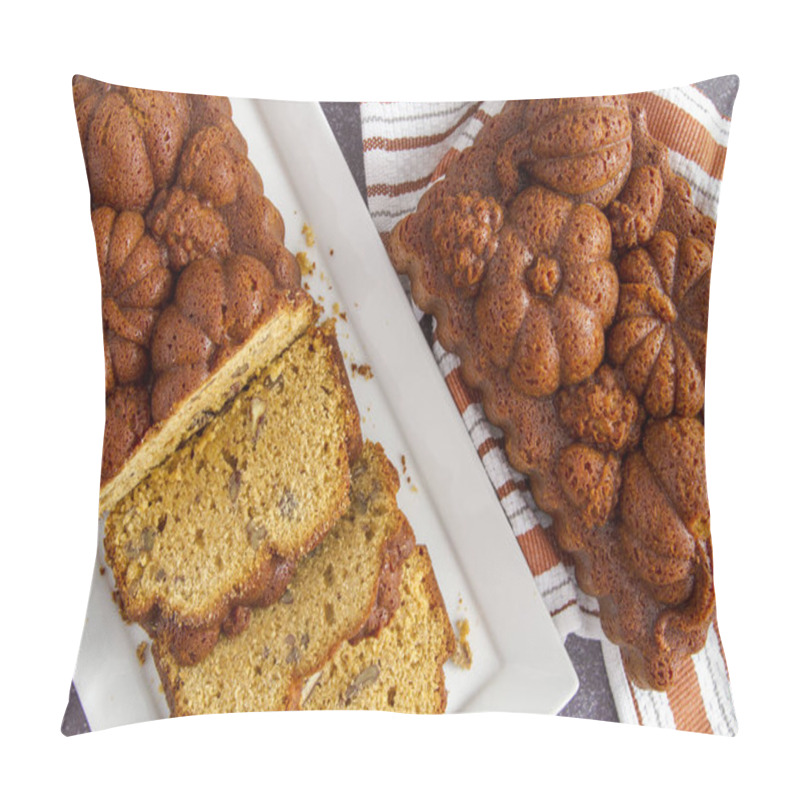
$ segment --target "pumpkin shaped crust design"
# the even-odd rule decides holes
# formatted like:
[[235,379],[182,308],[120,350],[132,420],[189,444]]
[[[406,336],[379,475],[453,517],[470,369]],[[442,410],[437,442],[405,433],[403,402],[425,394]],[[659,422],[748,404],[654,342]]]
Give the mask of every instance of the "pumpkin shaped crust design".
[[608,354],[612,362],[622,367],[629,386],[636,393],[651,416],[659,418],[671,415],[695,416],[704,405],[704,376],[710,279],[711,251],[701,240],[689,237],[679,241],[671,232],[663,231],[656,234],[646,249],[639,248],[628,253],[619,263],[620,297],[616,320],[607,337]]
[[635,395],[624,386],[624,380],[619,372],[604,364],[590,378],[578,385],[561,389],[556,397],[556,408],[560,420],[575,439],[603,451],[623,452],[638,443],[645,414]]
[[557,478],[565,499],[579,515],[585,525],[592,526],[602,526],[609,518],[616,505],[621,482],[620,459],[615,453],[603,453],[593,447],[583,444],[571,444],[560,452],[556,469]]
[[250,181],[254,187],[263,189],[260,178],[248,160],[246,145],[240,137],[234,136],[232,131],[217,125],[206,125],[192,135],[182,153],[176,184],[195,193],[200,199],[216,207],[221,207],[235,202],[244,183]]
[[660,170],[653,166],[648,165],[635,168],[618,197],[605,210],[611,226],[613,246],[618,251],[623,251],[644,245],[652,238],[661,212],[664,195],[664,186]]
[[182,271],[176,286],[173,302],[163,310],[153,333],[152,346],[152,362],[155,379],[152,392],[152,414],[154,422],[166,418],[176,402],[189,394],[212,373],[216,365],[225,359],[243,343],[255,327],[269,315],[277,299],[274,276],[263,263],[249,256],[237,254],[224,261],[209,257],[194,261]]
[[[565,154],[564,164],[533,137],[539,132],[536,105],[564,125],[571,105],[574,120],[589,120],[574,110],[581,101],[539,103],[507,102],[501,112],[485,120],[472,145],[440,162],[444,177],[427,188],[415,211],[397,222],[388,240],[388,251],[398,273],[409,278],[415,304],[436,320],[436,338],[444,349],[456,355],[469,402],[481,401],[488,420],[502,430],[509,465],[526,475],[536,506],[553,517],[552,536],[574,566],[578,587],[598,599],[602,626],[610,640],[619,645],[629,678],[641,688],[664,690],[674,681],[679,665],[703,647],[714,610],[711,541],[701,533],[708,528],[702,498],[691,501],[692,484],[703,487],[700,402],[686,403],[687,391],[674,389],[656,418],[651,411],[666,380],[643,380],[635,346],[644,324],[663,327],[690,344],[698,367],[704,363],[708,292],[704,245],[713,246],[714,222],[693,205],[688,183],[671,171],[668,148],[651,137],[639,99],[620,101],[603,125],[619,111],[620,127],[597,129],[583,141],[622,153],[597,195],[574,194],[577,185],[553,184],[541,166],[549,160],[555,173],[578,175],[592,161],[582,145]],[[434,231],[432,219],[449,196],[494,199],[503,211],[500,226],[479,234],[477,220],[464,225],[461,288],[437,247],[436,234],[449,237],[447,252],[458,252],[458,214]],[[557,345],[556,307],[563,291],[565,311],[584,335],[566,337],[561,351]],[[584,223],[567,247],[565,232],[580,200],[591,200],[592,214],[582,208]],[[658,542],[658,513],[663,506],[668,530],[666,541]],[[589,103],[601,117],[610,106],[606,97]],[[567,370],[562,362],[582,362],[586,373]],[[610,276],[601,268],[585,269],[591,261],[605,260]],[[637,274],[637,259],[644,259],[648,269]],[[605,245],[597,249],[602,228]],[[608,301],[601,314],[596,303]]]
[[[192,194],[197,198],[190,208],[183,202],[186,213],[180,223],[204,230],[210,225],[218,227],[221,220],[227,227],[227,238],[232,252],[248,255],[263,261],[273,261],[284,240],[285,226],[280,213],[265,195],[260,175],[247,157],[247,146],[230,119],[222,117],[217,123],[203,127],[192,135],[182,154],[174,193],[183,190],[182,198]],[[299,268],[286,263],[291,272],[287,285],[299,286]],[[170,225],[165,219],[161,224]],[[167,235],[173,231],[167,227]]]
[[140,214],[130,211],[119,213],[108,207],[102,207],[92,212],[92,217],[102,289],[102,312],[104,324],[104,341],[106,357],[106,392],[110,392],[116,385],[141,382],[146,375],[150,366],[149,349],[152,332],[162,304],[166,302],[172,289],[172,277],[166,266],[165,256],[154,240],[145,231],[145,222]]
[[487,262],[491,260],[498,247],[498,233],[503,223],[503,210],[492,197],[483,197],[477,192],[444,197],[441,203],[433,208],[431,233],[435,252],[442,269],[456,288],[471,297],[476,294],[485,273]]
[[143,212],[149,205],[155,193],[172,182],[186,135],[189,131],[190,111],[186,97],[182,94],[143,90],[100,83],[80,76],[72,86],[93,205],[106,205],[118,210],[134,210]]
[[685,602],[693,590],[698,571],[707,570],[710,563],[710,517],[705,477],[704,444],[704,430],[702,424],[694,418],[673,417],[665,420],[652,420],[643,433],[641,449],[629,453],[623,465],[623,479],[619,503],[622,523],[620,527],[621,540],[636,573],[653,588],[655,594],[663,603],[674,604]]
[[211,204],[203,204],[197,196],[178,187],[174,187],[158,193],[148,218],[148,224],[155,237],[164,244],[167,250],[170,269],[180,271],[190,262],[206,256],[225,258],[230,254],[229,230],[220,213]]
[[522,192],[507,209],[506,224],[499,234],[499,243],[475,303],[475,315],[482,344],[496,367],[507,368],[509,379],[516,390],[528,396],[543,397],[553,393],[561,386],[581,382],[596,370],[604,355],[604,330],[613,320],[618,294],[617,274],[610,261],[611,237],[607,220],[596,207],[586,204],[576,205],[564,197],[534,185]]
[[526,107],[523,130],[511,137],[499,151],[495,166],[503,192],[502,199],[505,203],[519,191],[521,180],[520,169],[524,170],[533,181],[566,195],[576,202],[592,203],[603,209],[620,192],[630,172],[632,153],[632,124],[625,97],[595,97],[591,98],[557,99],[530,101]]
[[146,386],[137,385],[115,387],[106,397],[106,411],[101,470],[101,481],[117,473],[151,425],[150,406],[150,394]]

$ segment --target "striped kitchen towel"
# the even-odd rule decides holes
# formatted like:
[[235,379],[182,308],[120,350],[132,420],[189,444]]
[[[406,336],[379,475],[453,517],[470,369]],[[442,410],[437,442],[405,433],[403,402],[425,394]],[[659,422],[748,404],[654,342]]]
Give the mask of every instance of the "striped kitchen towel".
[[[486,419],[477,395],[461,379],[458,358],[441,347],[433,335],[434,356],[485,467],[542,596],[562,637],[572,633],[601,641],[607,673],[620,720],[625,722],[734,736],[737,728],[726,664],[716,624],[712,625],[705,648],[687,663],[667,693],[644,691],[631,684],[625,673],[618,648],[606,641],[600,625],[597,601],[579,590],[571,567],[563,563],[547,532],[551,519],[536,506],[524,476],[511,469],[504,452],[502,433]],[[421,195],[443,174],[457,153],[472,144],[487,119],[502,110],[503,102],[456,102],[448,103],[364,103],[360,106],[368,206],[376,227],[384,240],[398,221],[415,210]],[[715,218],[730,122],[699,87],[692,86],[632,96],[645,107],[651,132],[670,148],[670,166],[690,183],[696,205],[706,214]],[[413,311],[420,321],[424,315],[411,301]],[[737,81],[727,84],[735,92]]]

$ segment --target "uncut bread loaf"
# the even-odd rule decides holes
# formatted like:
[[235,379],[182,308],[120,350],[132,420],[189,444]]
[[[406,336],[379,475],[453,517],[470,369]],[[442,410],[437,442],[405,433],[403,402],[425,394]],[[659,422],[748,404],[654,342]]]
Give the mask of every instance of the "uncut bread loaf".
[[708,502],[705,492],[703,407],[710,275],[715,223],[694,205],[689,184],[672,170],[669,149],[650,135],[644,109],[633,96],[509,102],[483,125],[473,144],[448,160],[444,177],[427,188],[415,211],[397,222],[386,244],[395,269],[409,278],[415,305],[436,319],[436,341],[460,359],[458,378],[478,393],[487,419],[501,429],[509,465],[526,476],[537,507],[554,518],[550,532],[568,564],[573,563],[579,588],[598,599],[602,631],[620,648],[629,679],[643,689],[667,690],[689,658],[703,647],[715,610]]
[[123,616],[168,641],[182,662],[199,661],[213,646],[222,625],[240,631],[249,621],[242,608],[275,601],[287,584],[296,563],[322,540],[350,503],[351,466],[361,447],[359,417],[336,339],[332,322],[305,334],[245,388],[205,428],[154,470],[108,514],[105,524],[105,557],[113,572]]
[[427,548],[419,545],[404,564],[400,607],[390,622],[377,636],[364,639],[355,644],[345,643],[321,670],[295,688],[299,693],[299,707],[305,710],[340,709],[383,710],[410,713],[443,713],[446,707],[447,697],[443,664],[453,655],[456,645],[455,636],[433,570]]
[[294,707],[299,699],[295,690],[307,676],[317,672],[345,640],[357,638],[372,617],[376,603],[380,604],[382,577],[389,571],[398,573],[414,546],[413,534],[406,519],[395,503],[400,480],[380,445],[366,441],[360,458],[354,465],[349,508],[318,547],[299,563],[295,576],[278,602],[266,608],[253,610],[249,628],[236,637],[221,636],[211,653],[196,666],[180,666],[161,636],[154,641],[153,654],[172,716],[249,711],[279,710]]

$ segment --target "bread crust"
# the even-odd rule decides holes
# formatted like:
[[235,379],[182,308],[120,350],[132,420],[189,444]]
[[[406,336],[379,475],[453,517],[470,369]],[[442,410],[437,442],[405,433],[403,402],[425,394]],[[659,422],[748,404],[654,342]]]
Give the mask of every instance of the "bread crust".
[[[561,421],[553,395],[529,398],[514,388],[505,367],[501,367],[475,330],[475,288],[468,292],[446,276],[432,245],[433,211],[442,207],[446,197],[475,191],[482,197],[501,196],[493,162],[498,144],[515,136],[524,122],[524,103],[507,103],[502,113],[487,122],[474,144],[453,161],[444,179],[433,185],[421,199],[417,211],[401,220],[389,235],[387,249],[397,271],[408,276],[417,306],[437,319],[436,335],[442,347],[460,357],[460,373],[466,384],[479,392],[487,418],[504,431],[506,455],[513,468],[527,475],[536,505],[553,517],[552,535],[568,560],[574,560],[580,589],[599,598],[603,628],[610,639],[621,646],[630,677],[644,688],[665,689],[672,680],[678,663],[702,647],[715,610],[709,560],[703,556],[704,544],[699,541],[693,567],[693,601],[687,606],[663,604],[637,577],[619,543],[617,511],[613,499],[607,521],[587,523],[567,501],[558,474],[561,453],[578,441]],[[643,181],[657,169],[663,194],[658,194],[659,213],[652,218],[638,220],[637,235],[653,236],[664,230],[713,246],[714,223],[693,205],[688,184],[670,169],[667,148],[648,134],[643,109],[631,102],[632,175]],[[620,449],[620,457],[639,443],[631,440]],[[608,479],[607,487],[618,487],[618,477]],[[612,251],[612,258],[617,261],[622,254]],[[622,391],[630,388],[622,377]],[[613,459],[608,460],[609,471],[614,467]],[[500,280],[494,275],[483,280]]]
[[296,572],[296,562],[273,556],[243,584],[241,588],[219,604],[205,624],[194,625],[173,615],[165,616],[160,614],[158,608],[154,608],[150,619],[142,623],[151,638],[163,640],[177,662],[183,666],[190,666],[198,663],[210,653],[224,630],[229,636],[243,632],[249,623],[251,609],[255,607],[266,607],[278,601]]

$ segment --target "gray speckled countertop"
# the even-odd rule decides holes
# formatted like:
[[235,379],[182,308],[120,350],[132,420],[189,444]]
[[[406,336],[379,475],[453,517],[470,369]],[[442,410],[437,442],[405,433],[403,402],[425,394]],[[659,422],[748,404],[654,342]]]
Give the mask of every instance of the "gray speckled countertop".
[[[566,647],[578,675],[580,684],[577,694],[561,712],[561,716],[617,721],[618,717],[606,674],[600,643],[571,635],[566,639]],[[363,158],[359,105],[355,103],[338,103],[326,102],[321,105],[363,197],[366,203],[366,185]],[[729,116],[738,86],[738,79],[734,75],[702,82],[696,84],[715,104],[722,114]],[[62,724],[62,733],[67,736],[88,732],[89,728],[75,689],[71,685],[66,712]]]

